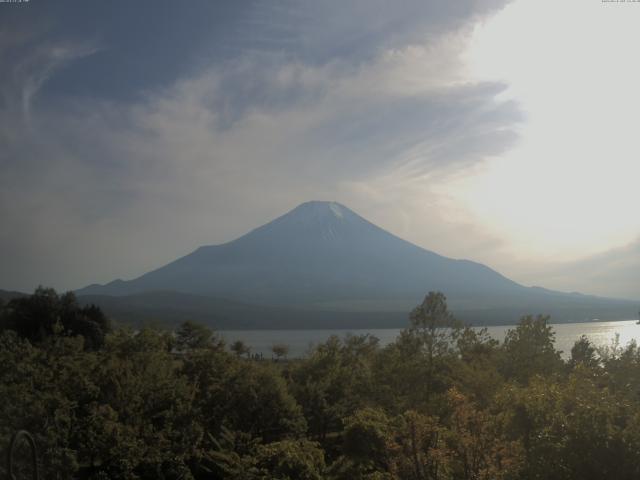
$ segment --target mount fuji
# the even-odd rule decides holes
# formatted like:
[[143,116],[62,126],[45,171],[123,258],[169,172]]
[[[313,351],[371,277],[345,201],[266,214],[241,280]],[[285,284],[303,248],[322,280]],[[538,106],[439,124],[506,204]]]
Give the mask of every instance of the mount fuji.
[[611,319],[634,318],[637,305],[633,302],[560,292],[520,285],[488,267],[472,261],[447,258],[403,240],[369,222],[345,206],[334,202],[311,201],[300,205],[289,212],[233,241],[220,245],[200,247],[190,254],[132,280],[117,280],[105,285],[92,285],[76,291],[80,299],[99,304],[109,313],[129,319],[175,320],[189,318],[205,321],[218,327],[305,328],[405,325],[407,312],[429,291],[442,291],[447,295],[451,308],[460,318],[475,323],[514,323],[520,315],[531,313],[549,313],[558,321],[580,321],[597,317]]

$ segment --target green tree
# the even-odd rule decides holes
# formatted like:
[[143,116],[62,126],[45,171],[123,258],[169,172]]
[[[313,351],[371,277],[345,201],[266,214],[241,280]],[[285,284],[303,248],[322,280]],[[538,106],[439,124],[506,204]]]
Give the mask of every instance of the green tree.
[[503,412],[482,410],[453,387],[448,393],[449,401],[452,408],[452,413],[449,419],[446,434],[446,444],[448,448],[451,473],[453,478],[463,480],[494,480],[516,478],[522,466],[524,455],[521,443],[517,440],[510,439],[507,427],[506,416]]
[[460,392],[468,396],[483,407],[489,406],[495,394],[500,388],[504,381],[498,370],[499,342],[490,337],[486,328],[480,329],[465,327],[457,338],[457,347],[459,360],[452,368],[452,377],[453,383]]
[[191,384],[197,386],[193,415],[206,431],[217,438],[224,427],[235,431],[242,432],[271,441],[301,434],[306,430],[306,423],[300,407],[288,390],[286,382],[277,368],[271,364],[243,361],[223,351],[203,350],[183,359],[182,372],[188,379]]
[[410,313],[410,327],[403,330],[395,342],[384,350],[382,355],[376,363],[376,376],[379,383],[376,394],[389,409],[395,409],[396,414],[408,409],[424,410],[428,405],[433,412],[439,408],[436,404],[444,404],[443,396],[451,385],[452,380],[451,376],[457,360],[456,342],[462,330],[462,325],[454,317],[448,309],[445,296],[438,292],[430,292],[424,299],[422,303]]
[[437,418],[421,414],[414,411],[407,411],[400,419],[395,436],[395,445],[392,446],[391,471],[395,478],[406,480],[444,480],[450,478],[450,454],[445,443],[445,430]]
[[569,363],[569,367],[574,368],[579,365],[583,365],[589,368],[596,368],[600,365],[600,361],[597,355],[596,349],[588,339],[586,336],[582,335],[574,344],[571,350],[571,357]]
[[534,375],[540,375],[547,376],[561,371],[563,366],[560,354],[554,347],[555,335],[552,328],[548,323],[549,317],[540,315],[536,317],[528,316],[523,317],[516,328],[508,331],[503,344],[500,366],[501,373],[509,380],[513,379],[520,383],[525,384]]
[[241,357],[243,355],[249,355],[251,349],[241,340],[235,340],[230,346],[231,351],[235,353],[237,357]]
[[210,329],[203,325],[190,321],[184,321],[175,332],[175,345],[178,350],[184,352],[200,349],[209,348],[219,349],[224,348],[224,342],[216,336]]
[[203,428],[194,413],[197,388],[181,370],[181,361],[169,352],[172,339],[169,334],[148,329],[137,332],[121,330],[109,337],[104,350],[99,352],[99,362],[92,373],[98,388],[94,402],[82,402],[88,410],[87,414],[95,424],[97,441],[104,446],[98,450],[100,469],[112,478],[155,478],[164,475],[165,470],[181,469],[191,457],[195,455],[203,435]]
[[276,358],[278,360],[283,357],[286,359],[290,349],[288,345],[284,344],[274,344],[272,347],[272,351]]
[[0,444],[6,447],[12,434],[23,428],[32,433],[40,452],[47,452],[42,457],[42,471],[46,478],[69,478],[77,471],[79,464],[78,454],[71,445],[77,416],[76,399],[84,399],[91,395],[95,387],[89,374],[91,368],[95,363],[95,356],[84,353],[82,340],[78,338],[64,338],[45,349],[34,346],[27,340],[18,336],[13,330],[0,333],[0,396],[3,400],[0,404]]
[[462,326],[448,309],[445,295],[440,292],[429,292],[421,304],[411,312],[409,332],[418,339],[424,351],[428,363],[433,365],[434,357],[451,352]]
[[259,446],[256,453],[256,462],[260,479],[299,480],[323,480],[325,467],[324,453],[317,443],[305,439],[297,440],[288,439]]
[[391,446],[393,442],[393,425],[385,413],[379,409],[367,407],[357,411],[351,416],[344,420],[343,446],[342,450],[344,457],[339,463],[340,478],[350,478],[371,477],[390,473],[391,455]]
[[319,448],[318,444],[304,439],[289,439],[263,444],[258,439],[242,433],[224,429],[219,440],[214,440],[215,449],[206,452],[203,462],[204,470],[215,478],[223,478],[227,480],[321,480],[325,478],[324,474],[325,468],[324,452]]
[[66,336],[83,336],[86,349],[98,349],[104,345],[106,335],[111,329],[110,322],[100,309],[94,305],[80,306],[75,296],[71,291],[60,296],[51,288],[38,287],[32,296],[11,299],[3,310],[1,329],[12,329],[21,336],[34,343],[42,342],[51,336],[58,334]]
[[378,339],[369,335],[347,337],[343,340],[336,336],[332,336],[325,342],[317,346],[306,361],[296,364],[291,370],[292,390],[303,410],[308,421],[311,437],[324,443],[329,433],[342,431],[342,420],[367,403],[368,398],[372,397],[372,363],[378,348]]

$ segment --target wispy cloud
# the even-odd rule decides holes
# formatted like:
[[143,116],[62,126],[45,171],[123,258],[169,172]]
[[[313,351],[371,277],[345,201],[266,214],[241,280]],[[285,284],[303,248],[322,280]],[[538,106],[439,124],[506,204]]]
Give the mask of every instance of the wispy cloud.
[[5,117],[10,113],[14,122],[24,121],[28,123],[34,99],[42,87],[55,72],[77,59],[91,55],[100,50],[96,45],[89,41],[82,43],[43,39],[40,32],[30,31],[20,31],[13,28],[4,31],[0,39],[0,61],[3,67],[0,74],[0,94],[2,98],[2,108]]
[[640,284],[638,280],[638,273],[640,269],[640,238],[630,244],[615,248],[573,262],[556,262],[550,265],[540,265],[536,268],[531,268],[528,274],[529,278],[544,278],[549,287],[565,290],[579,291],[598,295],[640,300]]
[[[1,113],[6,147],[0,189],[0,214],[5,228],[0,236],[0,249],[10,253],[0,281],[12,288],[30,288],[38,281],[66,288],[138,274],[202,245],[226,241],[302,202],[314,198],[337,199],[391,230],[425,246],[453,255],[497,242],[469,225],[442,188],[449,178],[510,147],[516,139],[512,127],[521,119],[517,104],[496,99],[505,86],[494,83],[468,83],[460,56],[468,43],[470,21],[491,5],[474,10],[471,2],[463,2],[465,9],[448,7],[434,17],[416,15],[381,5],[355,3],[338,15],[330,8],[282,4],[280,13],[265,5],[260,17],[268,27],[257,28],[266,37],[286,27],[290,14],[311,20],[296,31],[281,33],[283,39],[296,39],[294,47],[284,47],[275,40],[246,41],[235,56],[203,65],[176,81],[144,91],[135,101],[67,95],[49,96],[46,102],[33,104],[34,94],[46,88],[46,80],[61,67],[96,50],[91,47],[45,47],[36,43],[21,70],[29,106],[31,132],[12,126],[6,107]],[[390,22],[377,23],[377,8],[389,13]]]

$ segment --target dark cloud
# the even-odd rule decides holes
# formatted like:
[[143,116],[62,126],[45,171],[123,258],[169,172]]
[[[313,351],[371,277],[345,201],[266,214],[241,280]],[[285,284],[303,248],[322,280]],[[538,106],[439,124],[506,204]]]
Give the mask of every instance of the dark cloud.
[[[460,76],[459,55],[465,44],[465,25],[496,7],[499,2],[386,2],[323,3],[273,2],[116,2],[31,2],[19,11],[1,3],[0,26],[11,24],[14,35],[0,50],[3,102],[0,108],[0,201],[0,249],[4,255],[0,287],[30,289],[40,282],[64,288],[139,274],[201,245],[226,241],[310,198],[337,199],[397,232],[412,231],[414,240],[431,238],[436,244],[422,243],[431,248],[468,241],[458,235],[459,226],[441,221],[447,213],[431,188],[447,175],[510,148],[516,138],[511,127],[521,119],[516,104],[495,100],[503,85],[466,83]],[[423,236],[425,225],[439,225],[439,238]],[[420,225],[409,226],[407,219],[420,217]]]
[[[143,91],[169,84],[200,65],[204,52],[218,59],[224,58],[227,42],[233,42],[238,22],[252,7],[253,2],[211,2],[204,0],[193,0],[186,3],[163,0],[88,2],[76,0],[59,0],[54,2],[33,0],[27,5],[1,5],[0,30],[8,29],[22,36],[26,31],[48,44],[64,43],[79,44],[93,43],[102,47],[98,54],[71,65],[47,83],[48,95],[63,95],[114,98],[129,100],[136,97]],[[16,54],[20,54],[16,47],[28,47],[32,45],[18,42],[13,48]]]
[[192,0],[186,3],[164,0],[114,0],[107,2],[85,2],[77,0],[40,1],[34,0],[27,5],[1,6],[0,31],[8,32],[2,36],[3,44],[10,44],[14,56],[22,56],[24,51],[17,47],[32,48],[34,43],[21,41],[25,35],[45,43],[95,44],[101,47],[97,54],[70,65],[48,81],[47,94],[130,99],[149,89],[167,85],[200,69],[230,61],[247,54],[263,55],[278,54],[288,59],[316,65],[339,60],[354,64],[370,61],[381,50],[400,47],[415,42],[423,42],[505,4],[505,0],[467,0],[456,2],[405,1],[400,4],[384,0],[343,2],[277,1],[212,2],[207,0]]

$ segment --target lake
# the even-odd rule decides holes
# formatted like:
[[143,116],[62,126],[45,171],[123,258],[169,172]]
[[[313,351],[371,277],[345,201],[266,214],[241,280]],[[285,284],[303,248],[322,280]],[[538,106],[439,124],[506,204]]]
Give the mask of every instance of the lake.
[[[348,334],[357,335],[370,334],[379,338],[381,346],[385,346],[395,340],[401,329],[355,329],[353,330],[232,330],[218,332],[228,344],[236,340],[241,340],[251,347],[251,353],[263,354],[266,358],[271,358],[271,347],[275,344],[286,344],[290,347],[289,358],[306,356],[312,346],[324,342],[332,335],[343,337]],[[555,341],[556,349],[563,351],[563,358],[568,358],[574,342],[579,339],[581,335],[585,335],[597,346],[610,345],[618,333],[620,345],[625,346],[633,339],[640,340],[640,327],[634,319],[626,321],[606,321],[575,323],[551,324],[556,334]],[[490,335],[497,340],[502,341],[507,330],[515,328],[515,325],[487,327]]]

